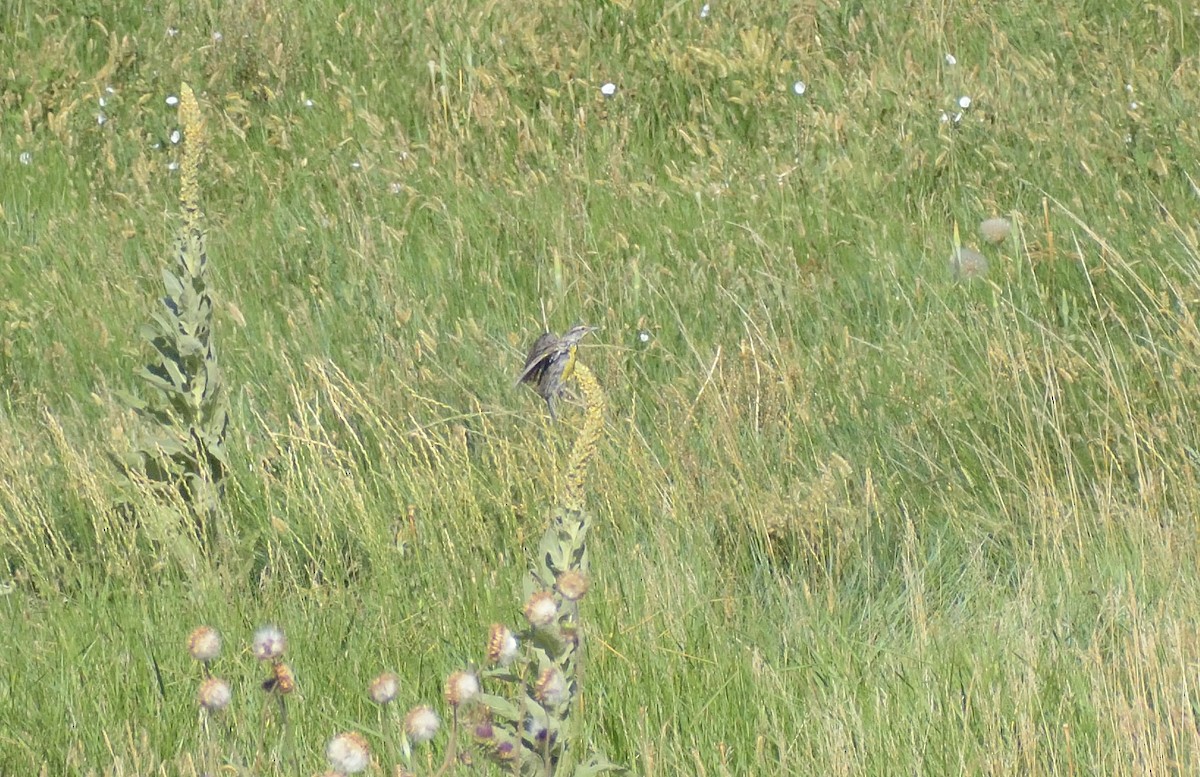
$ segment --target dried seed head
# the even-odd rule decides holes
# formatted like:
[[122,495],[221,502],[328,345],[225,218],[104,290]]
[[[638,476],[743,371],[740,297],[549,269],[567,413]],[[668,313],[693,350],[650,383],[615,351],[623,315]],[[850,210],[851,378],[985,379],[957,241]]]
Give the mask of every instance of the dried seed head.
[[192,631],[188,638],[187,645],[188,652],[194,660],[204,663],[208,663],[218,657],[222,646],[222,642],[219,632],[209,626],[201,626]]
[[284,695],[293,693],[296,688],[296,684],[293,672],[289,665],[283,662],[276,662],[272,667],[272,677],[263,683],[263,690]]
[[547,591],[540,591],[532,596],[525,605],[524,613],[528,621],[535,627],[545,627],[554,623],[558,613],[558,605],[551,593]]
[[987,273],[988,267],[987,259],[980,253],[974,249],[966,246],[961,246],[951,254],[948,263],[951,274],[955,279],[968,280],[982,277]]
[[368,695],[376,704],[385,705],[393,701],[397,697],[399,678],[395,673],[385,672],[374,679],[368,687]]
[[286,647],[286,640],[283,632],[277,626],[270,625],[259,628],[255,633],[252,642],[252,653],[259,661],[276,660],[282,656]]
[[198,704],[205,710],[209,712],[217,712],[227,707],[231,700],[231,690],[229,685],[222,679],[215,677],[209,677],[201,683],[198,694]]
[[487,648],[487,659],[490,664],[503,666],[507,666],[516,655],[519,645],[518,640],[509,628],[502,624],[494,624],[490,627]]
[[478,679],[474,673],[463,671],[456,671],[448,677],[445,688],[445,697],[448,704],[452,707],[457,707],[469,701],[479,694],[480,688]]
[[326,751],[327,758],[334,771],[343,775],[356,774],[362,772],[368,767],[370,760],[370,753],[367,741],[363,736],[355,732],[349,732],[336,735],[329,741]]
[[1012,227],[1010,222],[1006,218],[997,217],[984,220],[980,225],[980,234],[986,242],[993,244],[998,244],[1003,242],[1007,238],[1011,231]]
[[567,682],[563,673],[557,667],[551,666],[543,670],[539,677],[535,686],[535,697],[546,706],[555,707],[566,701],[569,697]]
[[432,708],[427,705],[420,705],[413,708],[407,713],[404,723],[405,731],[410,740],[415,744],[426,743],[434,737],[440,724],[439,718]]
[[584,597],[588,589],[589,581],[583,574],[575,570],[568,570],[557,577],[557,588],[564,598],[570,601],[578,601]]

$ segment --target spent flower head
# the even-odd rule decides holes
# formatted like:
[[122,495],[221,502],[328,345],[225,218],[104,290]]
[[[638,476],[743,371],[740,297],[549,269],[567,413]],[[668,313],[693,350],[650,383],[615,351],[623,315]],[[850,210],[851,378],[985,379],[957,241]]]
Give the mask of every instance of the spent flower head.
[[284,653],[286,646],[286,639],[281,629],[272,625],[266,625],[258,629],[254,634],[252,642],[252,652],[255,658],[261,661],[274,660],[279,659]]
[[578,601],[586,595],[589,583],[587,577],[578,571],[572,569],[560,574],[557,579],[557,588],[564,598],[570,601]]
[[219,656],[222,645],[222,640],[218,630],[208,626],[200,626],[191,632],[187,641],[187,649],[190,655],[194,660],[204,663],[211,662]]
[[289,665],[281,661],[276,661],[272,666],[272,676],[263,685],[264,690],[284,695],[293,693],[297,687],[293,671]]
[[949,268],[952,276],[959,280],[969,280],[985,276],[988,270],[988,263],[986,257],[973,248],[965,246],[954,249],[948,261]]
[[1007,238],[1011,231],[1012,225],[1007,219],[1000,217],[986,219],[980,223],[980,234],[986,242],[993,244],[998,244],[1003,242]]
[[546,706],[555,707],[566,701],[569,696],[568,686],[565,675],[556,666],[550,666],[541,672],[535,687],[535,697]]
[[357,774],[366,770],[370,761],[370,752],[368,744],[364,737],[356,732],[346,732],[334,736],[329,742],[326,749],[326,755],[332,769],[336,772],[343,775]]
[[406,734],[415,745],[430,741],[436,733],[440,725],[440,719],[434,710],[429,705],[420,705],[411,709],[405,717],[404,726]]
[[445,697],[448,704],[452,707],[457,707],[470,701],[480,693],[480,685],[477,676],[471,672],[460,670],[451,674],[447,680],[445,688]]
[[395,673],[386,672],[373,679],[368,688],[368,694],[372,701],[382,706],[391,702],[396,698],[398,691],[399,678]]
[[502,624],[494,624],[490,627],[487,648],[487,659],[490,664],[503,666],[507,666],[516,656],[519,646],[517,638],[509,628]]
[[197,699],[201,708],[209,712],[217,712],[227,707],[231,700],[231,689],[227,682],[217,677],[209,677],[202,682],[199,689]]
[[547,591],[538,591],[527,602],[524,609],[524,614],[529,623],[535,627],[545,627],[551,625],[556,619],[558,612],[558,604],[553,595]]

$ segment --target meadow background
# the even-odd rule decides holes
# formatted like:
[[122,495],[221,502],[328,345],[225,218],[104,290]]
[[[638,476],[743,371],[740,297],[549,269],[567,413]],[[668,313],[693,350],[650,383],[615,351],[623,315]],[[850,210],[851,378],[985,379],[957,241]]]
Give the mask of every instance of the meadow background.
[[[533,337],[580,320],[604,327],[580,352],[607,391],[609,426],[587,482],[594,581],[583,607],[590,639],[583,716],[589,741],[639,774],[1170,774],[1200,769],[1200,520],[1200,327],[1200,16],[1190,2],[710,2],[481,2],[8,2],[0,26],[0,774],[196,774],[198,673],[183,644],[201,622],[220,628],[230,644],[217,669],[234,684],[233,726],[258,732],[265,702],[246,642],[261,622],[283,626],[300,690],[289,706],[300,773],[320,772],[327,738],[351,728],[378,742],[382,724],[364,688],[384,668],[402,675],[401,704],[438,700],[446,673],[481,657],[487,623],[517,619],[529,545],[540,535],[580,413],[568,407],[553,427],[534,393],[511,384]],[[118,397],[149,357],[136,333],[155,310],[178,219],[174,107],[182,80],[195,87],[209,130],[202,181],[216,298],[216,341],[231,397],[230,472],[219,547],[197,548],[127,489],[102,452],[129,449],[138,425]],[[990,262],[986,277],[963,283],[947,269],[956,227]],[[978,222],[1002,214],[1015,226],[1005,244],[980,246]]]

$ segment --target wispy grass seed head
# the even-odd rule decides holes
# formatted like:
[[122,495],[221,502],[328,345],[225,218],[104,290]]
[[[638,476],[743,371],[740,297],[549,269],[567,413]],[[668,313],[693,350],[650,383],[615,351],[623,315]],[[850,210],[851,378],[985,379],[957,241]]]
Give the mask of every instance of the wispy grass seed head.
[[208,626],[200,626],[190,633],[187,642],[187,649],[190,655],[194,660],[206,664],[214,660],[219,656],[222,645],[222,640],[218,630]]
[[254,634],[252,641],[252,652],[255,658],[260,661],[273,661],[281,658],[286,648],[286,639],[282,630],[272,625],[268,625],[259,628]]
[[537,628],[547,627],[555,622],[558,614],[558,604],[553,595],[547,591],[541,591],[534,594],[527,602],[524,609],[525,616],[531,625]]
[[405,717],[404,726],[405,732],[411,742],[415,744],[420,744],[430,741],[436,733],[440,725],[440,719],[434,710],[429,705],[420,705],[411,709]]
[[217,677],[209,677],[201,683],[198,693],[198,702],[201,708],[209,712],[218,712],[226,708],[231,700],[231,689],[227,682]]
[[348,775],[360,773],[366,770],[370,762],[370,752],[368,744],[365,738],[356,732],[346,732],[334,736],[329,742],[326,749],[326,755],[332,769],[339,774]]
[[487,660],[491,665],[507,666],[515,657],[519,647],[519,643],[516,637],[508,627],[502,624],[494,624],[490,627],[487,648]]
[[368,694],[372,701],[379,705],[383,706],[392,702],[398,694],[399,677],[394,673],[385,672],[374,679],[368,687]]

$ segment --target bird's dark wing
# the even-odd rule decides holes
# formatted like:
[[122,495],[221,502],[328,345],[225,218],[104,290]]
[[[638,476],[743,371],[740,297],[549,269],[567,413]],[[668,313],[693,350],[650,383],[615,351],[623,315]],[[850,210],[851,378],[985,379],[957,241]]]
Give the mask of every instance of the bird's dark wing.
[[542,375],[550,363],[558,340],[557,336],[550,332],[545,332],[535,341],[528,354],[521,373],[514,385],[518,385],[525,382],[536,384],[540,381]]

